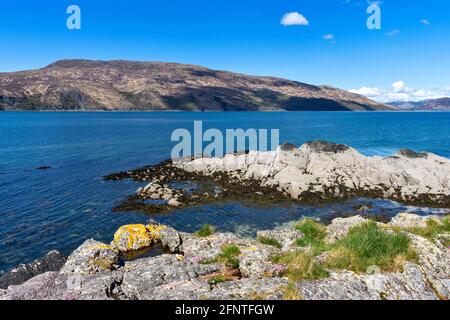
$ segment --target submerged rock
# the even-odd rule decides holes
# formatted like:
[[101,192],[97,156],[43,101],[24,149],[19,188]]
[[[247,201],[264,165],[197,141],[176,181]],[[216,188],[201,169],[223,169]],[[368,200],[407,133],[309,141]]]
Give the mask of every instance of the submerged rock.
[[66,257],[65,257],[58,251],[51,251],[43,257],[32,262],[28,264],[23,264],[2,275],[0,278],[0,289],[5,289],[12,285],[17,285],[21,284],[34,277],[40,274],[52,271],[59,271],[66,261]]

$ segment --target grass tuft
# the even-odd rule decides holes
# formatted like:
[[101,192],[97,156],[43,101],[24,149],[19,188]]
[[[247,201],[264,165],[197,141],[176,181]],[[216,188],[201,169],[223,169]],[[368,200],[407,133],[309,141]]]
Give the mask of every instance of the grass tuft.
[[266,237],[261,236],[256,240],[261,243],[265,245],[272,246],[277,248],[280,249],[282,248],[282,244],[278,241],[274,239]]
[[315,221],[309,218],[306,218],[301,221],[294,227],[305,235],[301,238],[297,239],[296,244],[301,247],[312,247],[315,255],[318,255],[323,252],[327,250],[328,246],[325,243],[326,231],[326,227]]
[[292,282],[297,282],[301,280],[314,280],[328,277],[329,275],[328,271],[325,270],[323,266],[315,262],[315,256],[314,251],[311,247],[302,251],[294,252],[290,252],[283,255],[279,257],[274,259],[274,262],[284,265],[286,268],[283,275],[289,278]]
[[202,238],[203,237],[207,237],[215,233],[215,228],[208,224],[204,224],[199,230],[194,233],[194,236]]
[[368,222],[355,227],[350,230],[346,237],[336,242],[332,247],[331,255],[327,263],[327,267],[338,269],[344,269],[359,272],[365,272],[369,266],[377,266],[383,271],[401,271],[405,261],[416,260],[416,256],[410,247],[410,239],[404,234],[399,233],[389,234],[380,229],[378,225],[374,222]]
[[235,269],[239,268],[239,261],[237,257],[241,254],[240,248],[234,245],[227,245],[229,246],[224,246],[221,251],[222,251],[217,258],[217,262],[219,262],[223,263],[230,268]]
[[213,277],[209,279],[208,283],[210,286],[214,286],[220,283],[221,283],[229,281],[226,277],[222,276],[213,276]]

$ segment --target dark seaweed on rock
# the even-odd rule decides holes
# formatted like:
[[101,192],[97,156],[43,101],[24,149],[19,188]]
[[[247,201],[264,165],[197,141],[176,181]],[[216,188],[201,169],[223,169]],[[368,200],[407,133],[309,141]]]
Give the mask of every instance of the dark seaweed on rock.
[[428,156],[428,154],[426,153],[420,153],[407,149],[401,149],[399,152],[399,154],[405,157],[410,158],[427,158]]
[[305,144],[311,148],[313,152],[317,152],[336,153],[341,153],[346,151],[350,148],[347,146],[342,144],[338,144],[330,142],[322,141],[310,141],[312,142],[308,142]]

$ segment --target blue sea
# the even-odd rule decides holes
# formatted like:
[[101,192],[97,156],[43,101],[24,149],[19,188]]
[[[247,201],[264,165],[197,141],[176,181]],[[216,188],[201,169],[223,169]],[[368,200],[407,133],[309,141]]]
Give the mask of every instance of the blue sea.
[[[350,145],[366,155],[390,155],[402,148],[431,152],[450,158],[450,113],[405,112],[349,113],[319,112],[287,113],[127,113],[39,113],[0,113],[0,270],[6,270],[18,264],[31,261],[56,248],[67,255],[88,238],[109,242],[118,226],[131,223],[145,223],[150,217],[137,212],[113,213],[111,209],[142,185],[130,181],[104,182],[101,177],[107,174],[156,163],[169,158],[174,143],[170,141],[172,130],[179,128],[193,129],[193,120],[202,120],[205,128],[233,129],[237,128],[280,129],[281,142],[290,142],[298,145],[311,140],[326,140]],[[314,207],[297,204],[278,205],[273,207],[262,207],[240,203],[223,203],[189,208],[151,218],[184,231],[194,231],[206,222],[214,225],[221,231],[230,231],[250,236],[258,229],[268,229],[307,216],[317,217],[325,221],[337,216],[352,214],[353,205],[360,203],[373,203],[377,205],[369,214],[389,217],[401,211],[409,210],[424,214],[440,210],[407,207],[394,202],[369,199],[356,199],[351,201]],[[35,170],[43,166],[51,166],[50,170]]]

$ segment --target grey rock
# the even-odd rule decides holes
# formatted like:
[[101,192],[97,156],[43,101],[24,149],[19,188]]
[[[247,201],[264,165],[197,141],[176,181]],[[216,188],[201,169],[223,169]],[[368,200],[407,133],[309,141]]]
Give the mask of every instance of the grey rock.
[[327,243],[331,243],[341,239],[346,236],[350,229],[358,225],[369,221],[358,215],[359,216],[355,216],[347,218],[337,218],[333,220],[331,224],[327,228],[327,235],[325,239]]
[[66,259],[60,252],[56,251],[51,251],[43,257],[32,262],[28,264],[22,264],[8,272],[4,274],[0,278],[0,289],[6,289],[12,285],[17,285],[21,284],[34,277],[40,274],[52,271],[59,271],[64,264]]
[[436,216],[420,216],[416,214],[406,213],[400,213],[391,220],[388,224],[389,226],[393,227],[397,227],[402,229],[417,228],[426,228],[427,226],[428,221],[432,219],[433,220],[439,223],[440,223],[440,219]]
[[352,272],[347,271],[332,273],[329,279],[310,281],[302,281],[297,284],[298,293],[301,298],[307,300],[434,300],[438,298],[427,285],[426,280],[418,266],[413,264],[406,264],[404,273],[377,274],[371,275],[358,275]]
[[272,262],[272,257],[281,254],[281,250],[274,247],[258,244],[253,244],[255,245],[245,247],[241,249],[241,254],[239,257],[239,268],[241,273],[243,277],[252,278],[259,278],[270,277],[279,275],[281,271],[280,267]]
[[279,278],[248,279],[247,279],[246,278],[240,280],[221,283],[208,294],[207,298],[213,300],[246,300],[255,299],[276,300],[280,300],[283,295],[283,289],[287,286],[289,282],[287,279]]
[[450,299],[450,253],[447,247],[443,251],[435,244],[426,239],[416,235],[407,233],[407,234],[411,241],[411,245],[417,254],[420,266],[427,280],[440,297],[444,299]]
[[70,275],[74,273],[85,275],[97,272],[97,271],[114,269],[119,260],[119,255],[118,251],[109,245],[91,239],[87,240],[68,257],[67,261],[60,272],[66,275]]
[[170,252],[175,253],[179,252],[179,251],[181,244],[181,237],[179,233],[174,229],[168,226],[165,227],[165,228],[161,230],[159,235],[159,239],[163,247],[164,247],[170,250]]
[[257,231],[257,237],[261,237],[275,240],[279,242],[282,246],[282,251],[289,251],[291,247],[295,242],[298,239],[304,236],[302,232],[294,229],[276,229],[272,230]]
[[155,292],[155,288],[169,284],[194,280],[200,276],[210,274],[219,271],[219,266],[215,265],[203,265],[195,263],[186,259],[180,255],[163,255],[156,257],[142,259],[127,263],[124,268],[124,272],[123,281],[121,287],[123,292],[128,299],[149,300],[153,299],[157,296],[161,296],[161,290]]
[[2,300],[55,300],[55,293],[61,290],[59,286],[56,281],[59,275],[58,272],[49,272],[42,274],[35,277],[18,286],[12,286],[7,290],[6,294],[1,297]]

